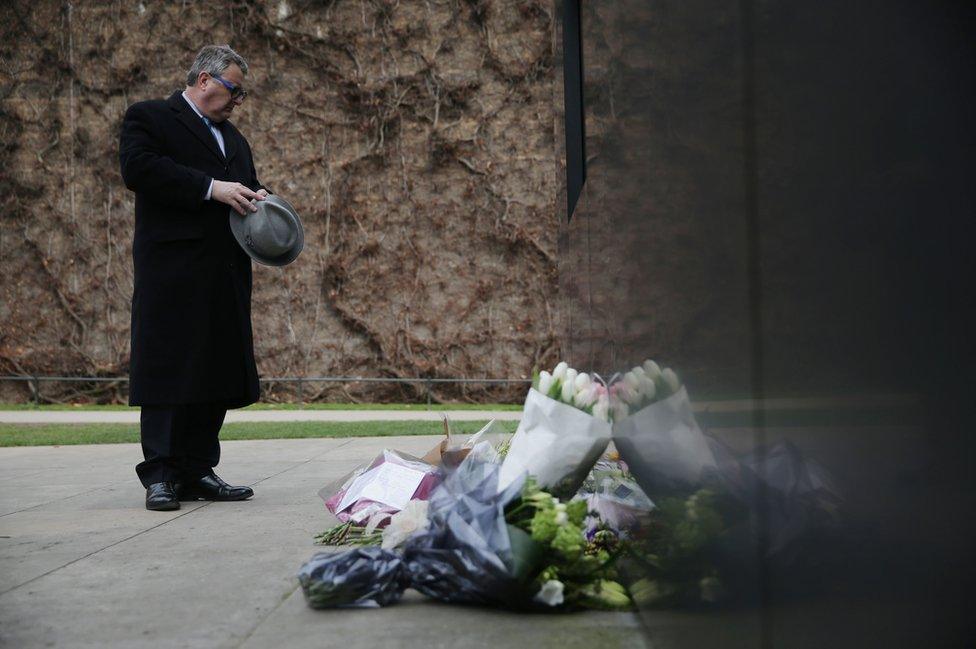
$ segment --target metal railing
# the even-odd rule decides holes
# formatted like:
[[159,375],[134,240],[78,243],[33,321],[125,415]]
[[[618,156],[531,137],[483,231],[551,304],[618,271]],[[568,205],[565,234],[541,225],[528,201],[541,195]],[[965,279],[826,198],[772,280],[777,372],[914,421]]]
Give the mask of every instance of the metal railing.
[[[428,407],[432,402],[432,389],[435,384],[516,384],[529,385],[532,381],[528,379],[486,378],[419,377],[415,378],[324,376],[320,377],[271,377],[258,379],[262,383],[297,383],[298,403],[304,404],[304,383],[385,383],[414,384],[421,383],[425,385],[426,400]],[[38,376],[10,375],[0,377],[0,381],[15,381],[28,382],[32,395],[32,399],[38,406],[41,402],[41,382],[48,382],[129,382],[129,377],[90,377],[68,376]]]

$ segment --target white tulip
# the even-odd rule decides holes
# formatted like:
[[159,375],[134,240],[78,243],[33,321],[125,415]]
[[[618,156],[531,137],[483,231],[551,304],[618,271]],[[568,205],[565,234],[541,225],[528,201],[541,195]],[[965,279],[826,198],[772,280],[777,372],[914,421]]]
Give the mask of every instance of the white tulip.
[[654,380],[661,375],[661,371],[659,366],[654,360],[646,359],[643,364],[643,368],[648,377]]
[[629,407],[627,403],[621,400],[614,399],[611,404],[611,409],[614,422],[615,421],[621,421],[629,416]]
[[538,391],[544,395],[548,395],[553,383],[553,376],[548,371],[542,370],[539,375]]
[[642,399],[640,392],[632,387],[627,381],[618,384],[616,393],[620,400],[631,405],[636,405],[640,403]]
[[609,400],[602,396],[593,406],[592,411],[592,415],[596,418],[603,421],[609,421]]
[[680,380],[674,371],[670,368],[666,368],[662,373],[662,379],[671,394],[677,392],[681,386]]
[[635,391],[639,390],[640,381],[637,375],[632,372],[627,372],[623,378],[623,382],[630,388]]
[[560,362],[554,369],[552,373],[553,378],[557,380],[563,380],[569,367],[566,362]]
[[551,606],[558,606],[564,602],[564,584],[557,580],[548,580],[542,586],[533,599],[541,603]]
[[578,374],[576,378],[574,383],[575,391],[579,392],[583,390],[589,386],[592,381],[591,377],[587,373],[583,372]]
[[641,377],[639,390],[645,399],[652,400],[655,398],[657,392],[656,383],[645,375]]
[[642,366],[636,366],[631,369],[631,372],[639,378],[646,376],[646,372]]
[[565,378],[562,385],[561,396],[561,400],[571,405],[575,391],[575,380],[577,377],[577,371],[570,367],[566,372]]
[[586,409],[595,403],[598,397],[599,393],[598,385],[591,382],[587,387],[582,390],[576,392],[573,398],[573,403],[577,408]]

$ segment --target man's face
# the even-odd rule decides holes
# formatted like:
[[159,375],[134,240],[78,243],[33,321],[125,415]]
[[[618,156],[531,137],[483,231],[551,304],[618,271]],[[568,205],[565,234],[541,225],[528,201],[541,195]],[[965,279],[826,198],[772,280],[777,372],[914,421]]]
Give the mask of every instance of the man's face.
[[[210,119],[215,122],[222,122],[230,117],[235,107],[243,102],[240,98],[236,100],[231,98],[231,91],[227,88],[217,79],[203,73],[198,83],[202,96],[202,102],[201,111]],[[232,63],[219,76],[226,82],[236,87],[242,87],[244,82],[244,76],[238,65]]]

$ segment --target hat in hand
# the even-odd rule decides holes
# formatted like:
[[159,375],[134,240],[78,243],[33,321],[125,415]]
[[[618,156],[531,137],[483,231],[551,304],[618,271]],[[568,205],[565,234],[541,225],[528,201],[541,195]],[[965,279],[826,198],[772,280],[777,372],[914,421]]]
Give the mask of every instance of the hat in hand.
[[230,211],[230,226],[233,234],[238,243],[251,258],[260,263],[272,266],[284,266],[295,260],[304,247],[304,233],[302,224],[294,208],[283,199],[275,195],[269,195],[263,200],[253,201],[258,211],[246,213],[243,217],[234,210]]

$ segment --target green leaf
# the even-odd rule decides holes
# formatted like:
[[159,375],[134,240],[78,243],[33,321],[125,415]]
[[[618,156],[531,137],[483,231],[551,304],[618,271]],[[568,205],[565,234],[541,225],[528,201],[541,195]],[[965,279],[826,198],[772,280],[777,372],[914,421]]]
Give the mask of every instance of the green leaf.
[[543,549],[541,545],[532,540],[529,534],[519,528],[509,524],[507,527],[509,535],[513,559],[512,574],[519,581],[524,583],[532,579],[540,569],[543,557]]

